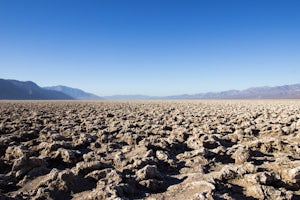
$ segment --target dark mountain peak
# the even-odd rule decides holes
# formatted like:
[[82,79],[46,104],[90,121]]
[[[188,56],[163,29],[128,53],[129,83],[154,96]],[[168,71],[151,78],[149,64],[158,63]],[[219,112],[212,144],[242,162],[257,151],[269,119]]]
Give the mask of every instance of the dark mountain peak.
[[31,81],[25,81],[11,80],[7,80],[9,81],[13,84],[19,87],[28,88],[36,88],[34,89],[40,88],[37,84]]
[[44,89],[40,87],[35,83],[31,81],[24,81],[12,80],[0,79],[0,99],[15,100],[69,100],[73,99],[73,98],[63,93],[55,91],[49,91]]

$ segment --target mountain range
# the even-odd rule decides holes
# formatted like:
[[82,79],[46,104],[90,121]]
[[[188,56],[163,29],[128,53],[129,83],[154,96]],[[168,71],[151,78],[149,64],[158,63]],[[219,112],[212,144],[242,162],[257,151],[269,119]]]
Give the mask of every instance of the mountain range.
[[265,87],[254,87],[243,90],[230,90],[219,92],[212,92],[193,94],[188,94],[168,96],[159,97],[157,96],[135,95],[120,95],[108,96],[104,97],[105,99],[118,100],[129,100],[134,99],[138,100],[157,99],[172,100],[172,99],[176,100],[195,99],[300,99],[300,84],[294,84],[292,85],[287,85],[271,87],[263,86]]
[[0,79],[0,99],[13,100],[73,100],[74,98],[64,93],[56,91],[43,89],[35,83],[31,81],[25,81],[10,80]]
[[80,100],[99,100],[104,99],[94,94],[86,92],[80,89],[68,87],[66,86],[62,86],[60,85],[58,86],[44,87],[44,89],[56,91],[61,92],[70,96],[75,99]]
[[254,87],[243,90],[231,90],[219,92],[214,92],[202,93],[190,95],[185,95],[169,96],[165,98],[170,99],[299,99],[300,97],[300,84],[294,84],[292,85],[287,85],[271,87],[263,86],[265,87]]
[[165,100],[170,99],[229,99],[300,99],[300,84],[287,85],[272,87],[254,87],[243,90],[231,90],[220,92],[213,92],[193,94],[188,94],[157,97],[159,96],[135,95],[122,95],[106,96],[100,97],[94,94],[86,92],[80,89],[64,86],[58,85],[60,86],[40,87],[35,83],[31,81],[22,81],[14,80],[0,79],[0,99],[15,100],[105,100],[142,100],[161,99]]

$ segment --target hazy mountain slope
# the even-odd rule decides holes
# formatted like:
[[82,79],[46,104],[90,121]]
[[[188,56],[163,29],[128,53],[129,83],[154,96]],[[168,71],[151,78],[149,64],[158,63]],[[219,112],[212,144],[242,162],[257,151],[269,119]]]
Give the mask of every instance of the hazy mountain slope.
[[94,94],[90,93],[88,93],[80,89],[68,87],[67,86],[63,86],[59,85],[60,86],[57,86],[43,87],[48,90],[57,91],[64,93],[74,98],[74,99],[83,100],[95,100],[104,99]]
[[272,87],[254,87],[243,90],[231,90],[219,92],[212,92],[193,94],[174,95],[170,96],[164,96],[158,97],[159,96],[136,95],[122,95],[104,96],[103,99],[114,100],[145,100],[166,99],[164,100],[171,99],[169,100],[184,99],[300,99],[300,84],[294,84],[292,85],[288,85]]
[[102,98],[109,100],[144,100],[159,99],[158,97],[149,96],[145,95],[113,95],[111,96],[105,96]]
[[73,99],[73,98],[63,93],[55,91],[51,91],[43,89],[33,82],[29,81],[25,81],[10,80],[0,79],[0,99],[15,100],[69,100]]
[[220,92],[211,92],[205,93],[177,95],[160,97],[155,96],[139,95],[117,95],[100,97],[96,95],[89,93],[79,89],[63,86],[58,86],[48,87],[42,88],[33,82],[29,81],[23,82],[24,81],[10,80],[0,79],[0,99],[19,99],[30,100],[63,99],[67,100],[71,99],[88,100],[97,100],[101,99],[114,100],[136,100],[171,99],[300,99],[300,84],[287,85],[272,87],[254,87],[243,90],[231,90]]
[[291,85],[288,85],[272,87],[257,87],[249,88],[245,90],[232,90],[220,92],[216,92],[202,93],[191,95],[179,95],[169,96],[165,98],[168,99],[290,99],[294,98],[296,99],[300,98],[300,84],[295,84]]

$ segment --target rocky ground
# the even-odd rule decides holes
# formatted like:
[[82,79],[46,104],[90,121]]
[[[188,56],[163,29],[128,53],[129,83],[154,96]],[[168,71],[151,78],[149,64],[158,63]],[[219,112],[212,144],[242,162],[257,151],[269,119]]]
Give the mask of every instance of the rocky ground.
[[300,199],[300,101],[289,101],[161,101],[111,102],[52,101],[0,102],[0,199],[179,199],[192,199],[196,200],[209,199]]

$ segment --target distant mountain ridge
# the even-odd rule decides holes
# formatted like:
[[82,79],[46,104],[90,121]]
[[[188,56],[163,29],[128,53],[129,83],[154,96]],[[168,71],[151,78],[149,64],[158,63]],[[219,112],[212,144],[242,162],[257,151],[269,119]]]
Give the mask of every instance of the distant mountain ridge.
[[160,100],[165,100],[172,99],[176,100],[193,99],[300,99],[300,84],[285,85],[281,86],[270,87],[266,86],[262,87],[254,87],[243,90],[230,90],[219,92],[212,92],[193,94],[188,94],[167,96],[163,96],[131,95],[120,95],[106,96],[100,97],[91,93],[86,92],[80,89],[63,86],[62,85],[42,88],[35,83],[31,81],[22,81],[14,80],[0,79],[0,99],[15,100]]
[[292,85],[287,85],[271,87],[266,86],[262,87],[254,87],[243,90],[231,90],[219,92],[214,92],[202,93],[190,95],[177,95],[165,97],[168,99],[299,99],[300,97],[300,84],[294,84]]
[[11,100],[72,100],[73,98],[63,93],[55,91],[52,91],[46,90],[38,86],[38,85],[31,81],[24,81],[12,80],[0,79],[0,99]]
[[253,87],[243,90],[230,90],[219,92],[212,92],[193,94],[174,95],[158,97],[159,96],[136,95],[120,95],[106,96],[103,98],[110,100],[156,100],[160,99],[165,100],[170,100],[201,99],[300,99],[300,84],[295,84],[291,85],[287,85],[271,87],[266,86],[260,87]]
[[97,100],[104,99],[94,94],[86,92],[80,89],[70,87],[59,85],[58,86],[44,87],[45,89],[54,91],[58,91],[66,94],[70,96],[75,99],[80,100]]
[[153,96],[141,95],[113,95],[111,96],[103,96],[104,99],[111,100],[151,100],[160,99],[160,97]]

